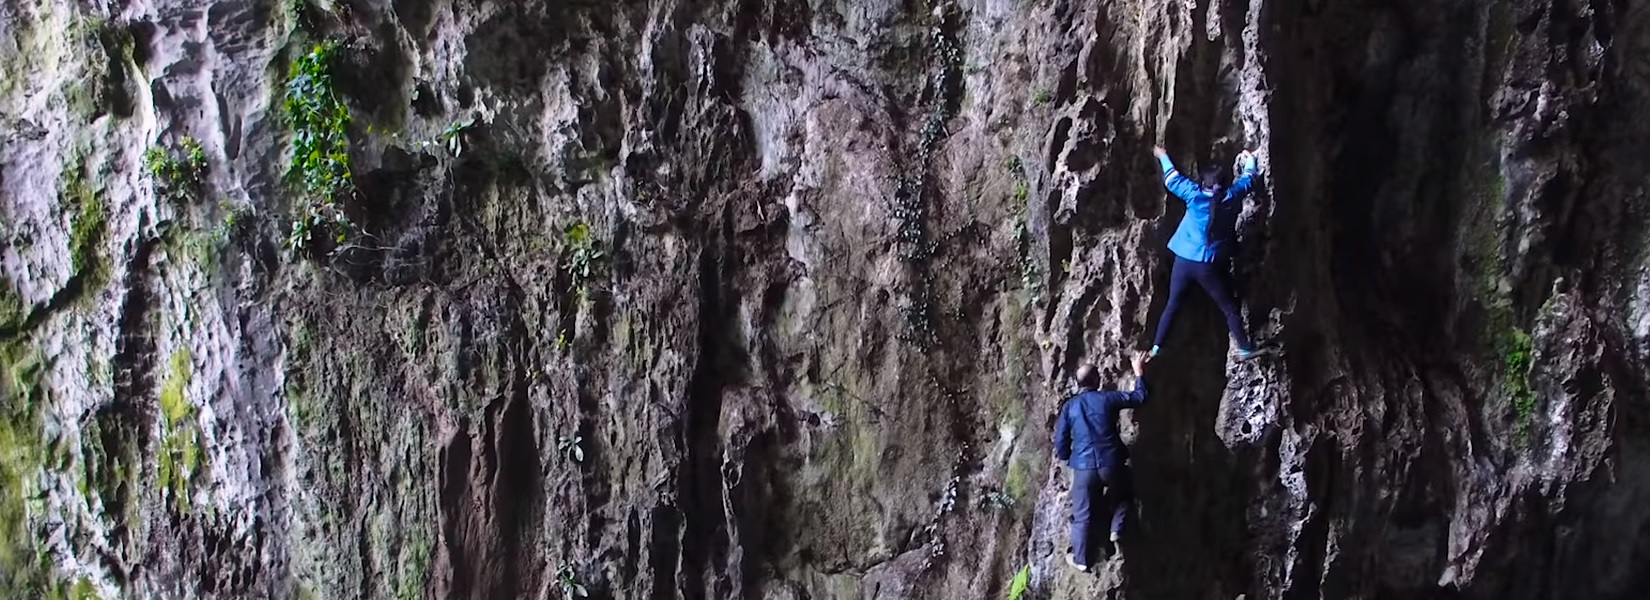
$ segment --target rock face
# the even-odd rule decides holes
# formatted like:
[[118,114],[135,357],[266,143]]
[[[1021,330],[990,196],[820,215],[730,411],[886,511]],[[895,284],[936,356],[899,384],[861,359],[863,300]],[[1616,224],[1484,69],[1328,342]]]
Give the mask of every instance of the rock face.
[[[1599,0],[1479,2],[931,0],[590,1],[294,0],[18,1],[0,5],[0,123],[0,589],[15,598],[594,598],[1001,598],[1021,572],[1033,598],[1644,598],[1650,585],[1650,119],[1650,4]],[[1235,270],[1250,329],[1279,355],[1234,364],[1213,305],[1194,296],[1153,369],[1150,405],[1127,420],[1140,508],[1116,555],[1085,576],[1063,567],[1069,474],[1051,458],[1052,419],[1085,360],[1125,386],[1126,353],[1147,347],[1168,288],[1167,240],[1184,209],[1164,192],[1148,150],[1162,142],[1185,170],[1255,149],[1266,177],[1245,206]]]

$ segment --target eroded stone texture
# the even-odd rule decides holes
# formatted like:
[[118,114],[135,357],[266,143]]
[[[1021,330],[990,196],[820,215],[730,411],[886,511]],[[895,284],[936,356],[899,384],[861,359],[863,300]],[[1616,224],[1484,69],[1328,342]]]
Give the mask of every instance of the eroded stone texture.
[[[0,419],[0,586],[27,597],[558,598],[575,582],[597,598],[1001,598],[1022,566],[1039,598],[1641,597],[1650,586],[1649,249],[1644,152],[1650,140],[1650,8],[1623,2],[1062,1],[448,2],[439,0],[78,2],[35,0],[0,5],[0,273]],[[1173,260],[1163,247],[1184,209],[1165,193],[1148,150],[1164,143],[1184,170],[1254,149],[1266,176],[1244,208],[1236,269],[1251,331],[1280,354],[1235,365],[1213,306],[1191,299],[1154,371],[1151,405],[1127,420],[1141,509],[1116,555],[1082,575],[1064,567],[1069,475],[1050,458],[1052,419],[1083,360],[1127,386],[1125,352],[1149,347]],[[349,153],[356,192],[338,203],[358,230],[290,252],[289,231],[314,199],[286,177],[294,132],[283,106],[290,64],[324,39],[340,43],[329,69],[350,112]],[[199,188],[182,200],[159,190],[146,150],[180,151],[197,139],[206,165]]]

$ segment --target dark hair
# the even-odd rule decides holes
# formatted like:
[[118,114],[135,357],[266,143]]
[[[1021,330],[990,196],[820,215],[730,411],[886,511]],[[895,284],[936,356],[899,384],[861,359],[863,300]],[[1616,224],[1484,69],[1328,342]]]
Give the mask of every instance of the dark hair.
[[1213,190],[1224,188],[1225,173],[1223,168],[1217,164],[1211,164],[1203,167],[1200,171],[1198,182],[1202,188]]
[[1098,387],[1100,377],[1097,368],[1090,364],[1083,364],[1077,369],[1076,378],[1079,387],[1087,389],[1094,389]]

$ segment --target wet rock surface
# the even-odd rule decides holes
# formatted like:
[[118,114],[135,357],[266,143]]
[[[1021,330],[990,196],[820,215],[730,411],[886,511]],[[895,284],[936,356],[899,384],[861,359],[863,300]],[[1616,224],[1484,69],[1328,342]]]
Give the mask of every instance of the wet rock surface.
[[[1644,157],[1650,134],[1650,9],[1624,2],[1203,2],[1022,0],[807,2],[98,1],[33,0],[0,5],[0,483],[0,591],[9,598],[561,598],[579,588],[595,598],[998,598],[1024,567],[1031,598],[1641,598],[1650,588],[1650,210]],[[1051,424],[1077,364],[1093,360],[1116,385],[1130,385],[1125,352],[1146,349],[1168,289],[1167,239],[1184,210],[1164,190],[1148,150],[1160,142],[1184,169],[1256,150],[1265,178],[1244,208],[1234,269],[1252,335],[1279,353],[1236,364],[1213,304],[1193,296],[1153,369],[1151,404],[1126,420],[1140,508],[1119,548],[1085,575],[1064,566],[1070,475],[1051,458]]]

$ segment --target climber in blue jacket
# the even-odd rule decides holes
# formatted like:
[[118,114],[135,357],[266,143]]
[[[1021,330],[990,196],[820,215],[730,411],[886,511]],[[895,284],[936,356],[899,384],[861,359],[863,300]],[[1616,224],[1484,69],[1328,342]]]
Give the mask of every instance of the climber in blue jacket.
[[1227,271],[1229,254],[1236,242],[1233,238],[1236,216],[1241,211],[1243,198],[1251,191],[1257,168],[1254,155],[1245,150],[1236,158],[1241,172],[1228,188],[1222,185],[1222,170],[1217,166],[1206,167],[1199,174],[1199,181],[1195,182],[1179,173],[1163,148],[1157,146],[1153,151],[1159,163],[1167,189],[1186,203],[1186,211],[1167,247],[1176,255],[1172,272],[1168,301],[1161,315],[1150,355],[1156,357],[1168,335],[1174,318],[1187,291],[1194,282],[1204,289],[1223,313],[1232,337],[1237,344],[1239,361],[1246,361],[1258,354],[1247,336],[1237,301],[1230,288]]
[[1095,367],[1085,364],[1079,368],[1076,375],[1080,391],[1065,402],[1056,425],[1054,444],[1056,457],[1067,462],[1073,471],[1071,540],[1072,552],[1067,555],[1067,562],[1080,571],[1087,571],[1090,559],[1088,538],[1093,501],[1098,495],[1108,507],[1101,514],[1109,513],[1110,539],[1114,544],[1118,541],[1132,497],[1127,447],[1121,439],[1118,429],[1119,410],[1143,407],[1147,397],[1144,357],[1136,354],[1131,361],[1137,381],[1133,391],[1099,391],[1099,374]]

